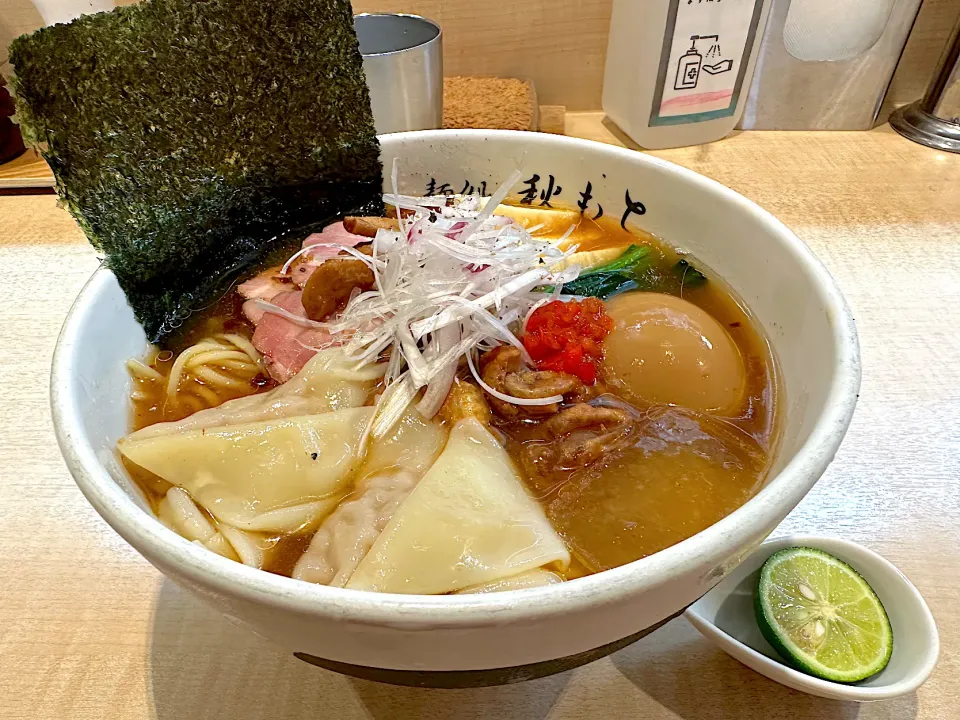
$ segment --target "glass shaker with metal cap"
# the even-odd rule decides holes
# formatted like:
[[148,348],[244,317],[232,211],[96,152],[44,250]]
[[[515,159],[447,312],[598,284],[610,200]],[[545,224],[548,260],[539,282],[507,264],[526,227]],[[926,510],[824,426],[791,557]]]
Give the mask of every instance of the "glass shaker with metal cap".
[[960,18],[958,18],[933,78],[922,99],[898,109],[890,118],[890,125],[902,135],[916,142],[941,150],[960,153]]

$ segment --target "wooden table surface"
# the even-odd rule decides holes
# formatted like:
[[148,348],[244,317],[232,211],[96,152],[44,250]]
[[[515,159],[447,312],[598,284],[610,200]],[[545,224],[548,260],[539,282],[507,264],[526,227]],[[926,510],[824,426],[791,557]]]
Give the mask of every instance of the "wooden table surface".
[[[63,316],[98,261],[77,227],[51,196],[0,197],[0,264],[5,301],[0,316],[0,384],[7,399],[0,406],[0,611],[0,718],[125,718],[244,720],[256,718],[591,718],[723,718],[812,720],[943,719],[960,717],[960,329],[960,157],[922,148],[883,128],[867,133],[744,133],[710,145],[655,153],[721,181],[778,215],[816,252],[836,278],[854,310],[862,342],[863,384],[859,406],[844,445],[822,480],[778,530],[839,535],[865,544],[894,561],[925,595],[939,626],[942,650],[938,670],[914,696],[863,706],[818,699],[788,690],[752,672],[718,650],[681,619],[612,656],[575,671],[516,686],[455,692],[397,688],[348,678],[308,666],[228,622],[166,580],[99,519],[70,478],[55,443],[48,407],[48,366]],[[623,140],[594,114],[568,115],[567,132],[614,143]]]

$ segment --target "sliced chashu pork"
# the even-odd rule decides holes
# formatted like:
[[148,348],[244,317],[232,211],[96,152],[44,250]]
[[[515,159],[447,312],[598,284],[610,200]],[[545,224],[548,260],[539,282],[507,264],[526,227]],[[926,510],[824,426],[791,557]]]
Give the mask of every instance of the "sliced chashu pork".
[[270,303],[298,317],[306,317],[302,302],[302,288],[313,272],[323,261],[340,253],[342,246],[353,247],[370,239],[347,231],[340,222],[329,225],[320,233],[313,233],[304,240],[302,249],[322,244],[331,244],[337,247],[318,248],[298,258],[286,274],[282,272],[282,266],[271,267],[238,286],[238,292],[247,300],[243,307],[244,314],[256,328],[252,341],[257,350],[264,356],[265,366],[272,377],[281,383],[285,382],[302,369],[308,360],[320,349],[334,345],[330,334],[322,329],[307,327],[264,307],[258,300]]
[[[335,345],[331,334],[320,328],[305,327],[280,314],[267,311],[252,300],[248,300],[244,305],[244,313],[256,326],[252,341],[255,347],[263,356],[265,366],[272,377],[282,383],[294,376],[320,350]],[[306,317],[301,299],[302,291],[283,291],[270,299],[270,303],[298,317]]]

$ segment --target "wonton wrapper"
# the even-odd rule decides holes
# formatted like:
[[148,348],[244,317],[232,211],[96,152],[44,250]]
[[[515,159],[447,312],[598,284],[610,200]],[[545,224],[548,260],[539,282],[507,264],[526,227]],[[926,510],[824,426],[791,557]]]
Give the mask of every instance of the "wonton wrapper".
[[237,561],[262,570],[266,551],[275,544],[277,538],[238,529],[223,523],[213,522],[200,510],[186,491],[178,487],[171,487],[160,502],[158,512],[159,519],[168,527],[187,539],[231,560]]
[[344,587],[387,523],[417,485],[418,477],[407,470],[396,470],[374,475],[360,482],[356,492],[343,501],[322,523],[310,542],[308,548],[299,558],[291,575],[295,579],[335,587]]
[[171,487],[160,501],[157,516],[163,524],[186,539],[234,561],[242,561],[229,542],[197,506],[187,492],[181,488]]
[[437,458],[447,439],[447,430],[438,423],[426,419],[411,405],[406,412],[388,433],[380,439],[370,442],[365,460],[358,477],[364,477],[383,471],[388,468],[404,469],[417,474],[418,479],[424,474]]
[[539,568],[510,577],[462,589],[456,594],[480,594],[538,587],[564,582],[558,574],[541,568]]
[[444,451],[394,515],[345,586],[352,589],[399,593],[440,594],[512,576],[556,562],[565,567],[571,558],[562,541],[550,525],[538,504],[527,494],[504,449],[478,421],[471,417],[458,423],[452,431]]
[[312,539],[308,548],[295,565],[292,575],[295,579],[338,587],[343,587],[400,505],[404,502],[440,452],[446,439],[446,430],[439,424],[425,420],[412,406],[387,437],[373,443],[363,466],[358,474],[359,480],[352,493],[326,518]]
[[132,433],[127,440],[142,439],[168,434],[279,418],[321,414],[332,411],[363,406],[374,384],[385,372],[385,363],[366,367],[358,371],[351,368],[355,363],[346,358],[339,347],[320,351],[290,380],[268,392],[230,400],[216,407],[201,410],[179,421],[158,423]]
[[243,530],[293,532],[328,513],[339,501],[358,464],[358,450],[362,434],[373,413],[373,407],[362,407],[310,416],[288,418],[139,438],[134,434],[118,442],[119,451],[135,464],[188,491],[194,500],[223,522]]

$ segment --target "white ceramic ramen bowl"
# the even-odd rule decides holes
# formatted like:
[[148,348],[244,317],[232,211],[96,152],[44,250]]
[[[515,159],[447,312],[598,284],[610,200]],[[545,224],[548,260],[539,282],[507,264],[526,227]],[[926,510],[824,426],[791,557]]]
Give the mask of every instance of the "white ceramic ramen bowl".
[[546,587],[495,594],[452,596],[385,595],[318,586],[251,569],[192,544],[157,522],[116,459],[115,442],[129,429],[128,378],[123,361],[146,350],[146,340],[111,272],[98,270],[83,290],[67,318],[54,356],[51,385],[53,417],[60,448],[80,489],[105,520],[165,575],[226,615],[311,662],[346,673],[405,684],[464,686],[513,682],[567,669],[617,650],[682,612],[748,557],[811,488],[833,458],[851,420],[861,376],[854,320],[831,276],[800,240],[773,216],[728,188],[683,168],[634,151],[555,135],[499,131],[422,131],[381,137],[388,186],[392,159],[399,158],[399,191],[410,194],[484,187],[491,192],[518,167],[529,181],[515,190],[536,189],[535,203],[574,206],[586,193],[591,217],[599,211],[651,232],[688,251],[731,284],[768,335],[782,370],[782,440],[767,486],[743,506],[707,530],[652,556],[600,574]]

